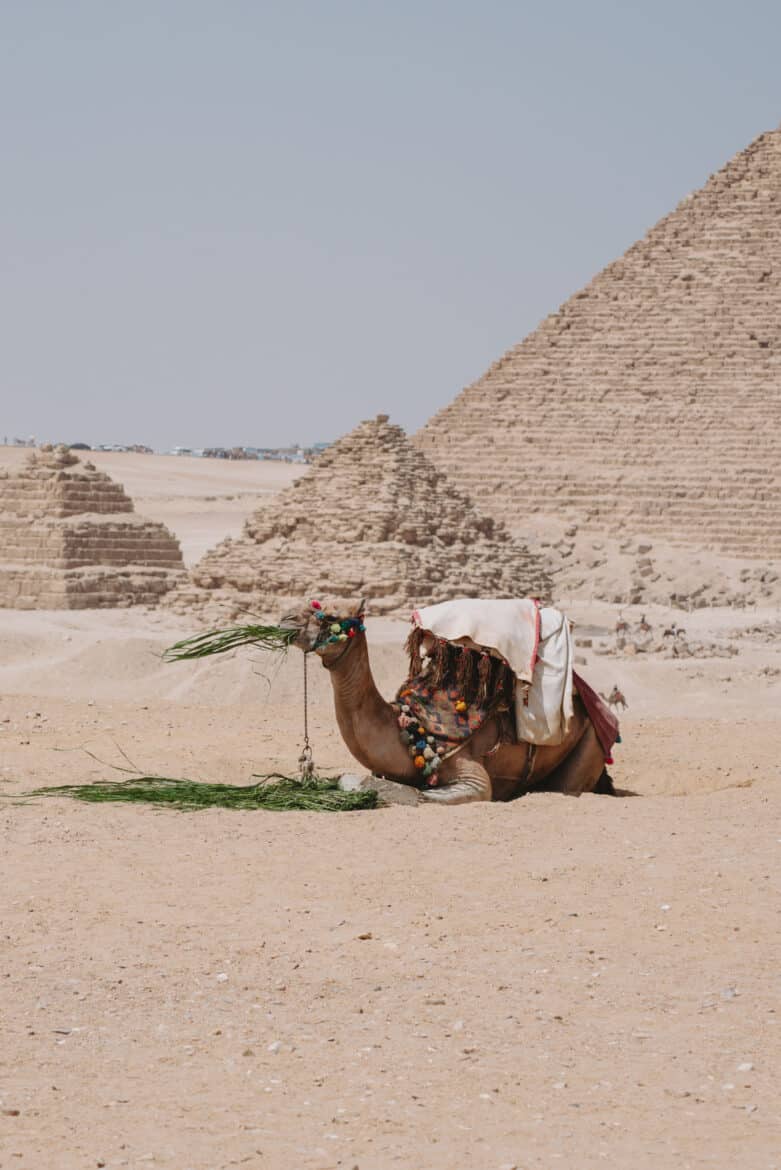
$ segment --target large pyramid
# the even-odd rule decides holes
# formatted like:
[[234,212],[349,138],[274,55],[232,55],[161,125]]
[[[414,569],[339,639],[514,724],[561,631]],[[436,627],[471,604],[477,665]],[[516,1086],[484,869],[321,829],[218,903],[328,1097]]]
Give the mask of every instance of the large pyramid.
[[81,463],[68,449],[46,446],[31,454],[25,466],[17,472],[0,471],[0,607],[66,609],[152,604],[183,578],[184,570],[180,546],[165,526],[134,514],[133,504],[122,488],[90,463]]
[[668,542],[697,545],[735,558],[781,558],[781,129],[761,136],[647,234],[435,416],[413,440],[440,468],[459,468],[459,482],[483,510],[508,522],[532,512],[626,538],[642,533]]
[[402,430],[382,415],[363,423],[324,452],[306,475],[261,507],[246,523],[243,538],[223,541],[191,570],[191,585],[176,590],[165,602],[182,611],[200,607],[216,615],[277,614],[281,608],[322,595],[335,602],[367,596],[375,613],[406,613],[417,605],[461,595],[504,597],[532,594],[547,596],[551,585],[542,564],[500,524],[478,513],[467,497],[410,444]]

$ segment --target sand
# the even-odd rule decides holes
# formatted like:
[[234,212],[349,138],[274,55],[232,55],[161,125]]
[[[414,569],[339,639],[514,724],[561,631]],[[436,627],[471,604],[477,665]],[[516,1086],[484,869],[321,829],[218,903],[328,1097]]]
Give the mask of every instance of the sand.
[[[144,610],[0,614],[0,805],[3,950],[0,965],[0,1166],[81,1170],[94,1166],[214,1170],[234,1166],[436,1170],[571,1167],[781,1167],[779,861],[781,857],[781,638],[777,610],[701,610],[685,617],[689,632],[740,648],[733,658],[604,657],[585,647],[580,668],[600,690],[618,683],[629,701],[613,774],[637,799],[535,795],[505,806],[399,807],[352,814],[173,812],[21,796],[36,786],[110,777],[127,756],[143,770],[236,782],[296,761],[301,741],[301,656],[293,652],[281,665],[252,652],[200,664],[161,665],[159,650],[191,629],[185,620]],[[108,454],[95,459],[126,486],[140,511],[189,534],[190,558],[224,535],[227,516],[238,530],[258,488],[277,488],[295,468]],[[311,718],[316,760],[324,771],[354,768],[335,730],[327,674],[314,663]],[[378,684],[389,695],[403,678],[402,624],[374,618],[368,632]],[[618,612],[607,604],[567,602],[581,637],[606,638]],[[652,609],[654,626],[682,615]]]

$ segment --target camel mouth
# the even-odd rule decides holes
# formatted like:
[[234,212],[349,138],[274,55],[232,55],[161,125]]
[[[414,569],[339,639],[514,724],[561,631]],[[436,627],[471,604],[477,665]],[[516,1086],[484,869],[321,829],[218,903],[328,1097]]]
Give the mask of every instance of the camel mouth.
[[296,635],[291,644],[306,652],[313,651],[319,631],[316,629],[310,633],[309,626],[309,617],[296,613],[286,613],[279,620],[278,626],[284,630],[295,631]]

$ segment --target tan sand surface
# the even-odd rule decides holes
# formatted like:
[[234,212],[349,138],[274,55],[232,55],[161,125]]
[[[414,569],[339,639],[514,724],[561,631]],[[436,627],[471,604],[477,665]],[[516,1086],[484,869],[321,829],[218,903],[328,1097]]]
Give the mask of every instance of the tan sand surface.
[[[781,1167],[779,1102],[781,779],[781,643],[778,611],[724,609],[684,615],[689,631],[740,647],[733,658],[602,657],[587,647],[580,670],[603,691],[618,683],[629,701],[613,775],[639,799],[534,795],[508,805],[392,808],[351,814],[178,812],[23,795],[39,785],[116,777],[127,756],[142,770],[232,782],[295,764],[301,742],[303,658],[295,651],[280,663],[251,651],[203,663],[162,665],[159,651],[190,629],[186,620],[149,611],[0,612],[0,878],[3,946],[0,958],[0,1170],[81,1170],[97,1166],[213,1170],[225,1167],[459,1170],[698,1167],[764,1170]],[[328,675],[313,662],[311,729],[317,763],[325,772],[353,766],[335,730]],[[402,623],[370,618],[369,633],[378,684],[390,695],[403,677]],[[143,511],[155,494],[187,505],[205,490],[193,460],[194,487],[117,473]],[[579,637],[612,630],[616,607],[572,601]],[[242,492],[254,465],[219,465]],[[649,609],[655,627],[681,614]],[[128,469],[155,457],[115,455]]]

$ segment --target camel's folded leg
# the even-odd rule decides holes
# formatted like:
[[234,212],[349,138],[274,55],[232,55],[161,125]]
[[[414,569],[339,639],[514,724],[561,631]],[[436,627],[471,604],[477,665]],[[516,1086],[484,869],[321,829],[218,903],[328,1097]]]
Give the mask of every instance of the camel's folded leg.
[[589,723],[578,744],[547,778],[544,783],[545,790],[559,792],[566,795],[579,796],[584,793],[593,792],[601,780],[605,767],[604,753],[592,724]]
[[423,790],[420,794],[420,800],[446,804],[457,804],[478,801],[492,801],[492,786],[490,777],[484,767],[475,760],[455,756],[452,761],[448,761],[440,774],[439,786]]

